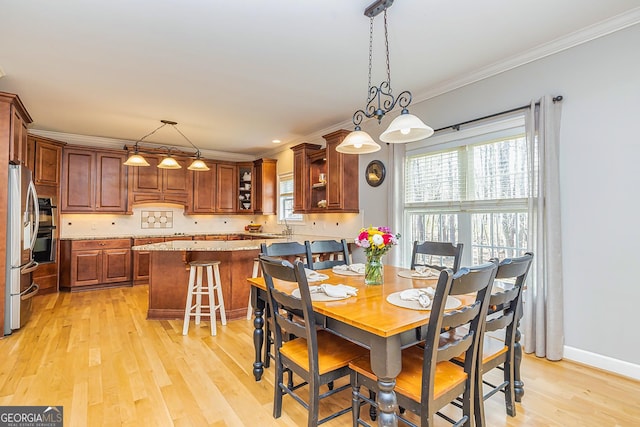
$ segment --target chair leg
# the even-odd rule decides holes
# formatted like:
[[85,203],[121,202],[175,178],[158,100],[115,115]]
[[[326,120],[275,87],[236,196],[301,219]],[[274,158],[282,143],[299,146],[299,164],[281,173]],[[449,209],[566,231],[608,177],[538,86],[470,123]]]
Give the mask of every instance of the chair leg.
[[213,279],[212,275],[213,271],[211,266],[207,266],[207,293],[209,300],[209,306],[211,334],[213,336],[217,335],[216,324],[216,308],[213,289],[214,287]]
[[183,330],[182,334],[187,336],[189,327],[190,319],[190,315],[193,296],[193,287],[195,283],[195,267],[191,267],[190,269],[188,285],[188,291],[185,308],[185,312],[183,324]]
[[360,399],[359,395],[360,391],[360,386],[357,379],[357,373],[352,370],[350,381],[351,379],[352,391],[352,423],[353,427],[358,427],[359,424],[358,421],[360,417]]
[[281,415],[282,409],[283,391],[281,387],[283,383],[283,368],[282,364],[276,361],[274,392],[274,398],[273,417],[278,419]]
[[196,269],[196,306],[195,325],[199,325],[201,320],[201,316],[202,308],[201,310],[202,302],[202,282],[203,268],[199,266]]
[[218,301],[217,302],[217,307],[219,307],[220,312],[220,316],[222,325],[227,325],[223,294],[222,290],[222,286],[218,264],[213,266],[213,268],[217,292]]
[[516,416],[516,409],[515,404],[516,400],[514,384],[514,365],[508,357],[504,365],[504,379],[507,383],[507,384],[504,390],[505,401],[505,405],[507,414],[513,417]]
[[[374,405],[370,405],[369,412],[369,414],[371,421],[376,421],[377,417],[377,409]],[[369,390],[369,398],[373,401],[377,400],[376,399],[376,393],[373,391]]]
[[319,418],[319,388],[316,382],[313,380],[313,384],[309,384],[309,400],[308,427],[317,427]]

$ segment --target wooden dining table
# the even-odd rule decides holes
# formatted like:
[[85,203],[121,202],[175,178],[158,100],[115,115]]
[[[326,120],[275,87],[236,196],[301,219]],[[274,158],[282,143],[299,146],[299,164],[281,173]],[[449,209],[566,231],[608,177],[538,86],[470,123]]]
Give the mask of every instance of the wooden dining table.
[[[384,285],[364,285],[364,275],[348,275],[334,273],[331,269],[317,271],[328,275],[328,279],[310,285],[319,283],[340,284],[352,286],[358,289],[357,295],[344,299],[326,302],[314,301],[313,306],[317,319],[323,328],[370,350],[371,366],[377,377],[378,426],[397,426],[397,400],[394,390],[396,379],[402,368],[401,350],[424,341],[431,311],[400,307],[387,302],[387,297],[394,293],[412,288],[436,287],[437,277],[427,279],[401,277],[407,275],[408,269],[384,265]],[[264,341],[264,316],[267,298],[265,282],[262,277],[247,279],[251,285],[251,301],[254,312],[254,334],[255,360],[252,371],[257,382],[261,379],[263,372],[262,349]],[[278,289],[290,293],[297,288],[297,284],[274,280],[274,284]],[[470,296],[458,297],[463,304],[471,303],[474,297]]]

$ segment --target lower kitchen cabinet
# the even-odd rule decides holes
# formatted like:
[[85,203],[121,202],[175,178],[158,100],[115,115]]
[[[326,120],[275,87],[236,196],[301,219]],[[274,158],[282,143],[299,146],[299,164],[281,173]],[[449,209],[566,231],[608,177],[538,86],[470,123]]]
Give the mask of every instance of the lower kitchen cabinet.
[[[150,254],[150,251],[133,251],[133,285],[147,284],[149,280]],[[164,242],[166,238],[160,237],[155,238],[135,238],[133,241],[133,246],[145,245]]]
[[60,257],[61,261],[60,268],[60,289],[74,291],[102,287],[128,286],[132,284],[131,253],[131,239],[107,239],[103,240],[61,240]]
[[58,266],[56,262],[52,262],[48,263],[40,263],[37,269],[32,274],[32,281],[39,286],[39,294],[43,294],[54,293],[58,291]]

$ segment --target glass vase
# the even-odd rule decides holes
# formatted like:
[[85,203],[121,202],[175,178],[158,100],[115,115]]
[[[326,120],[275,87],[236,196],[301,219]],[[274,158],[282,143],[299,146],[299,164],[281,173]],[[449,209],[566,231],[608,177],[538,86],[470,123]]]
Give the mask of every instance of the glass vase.
[[381,256],[368,256],[365,266],[365,285],[382,285],[384,281],[384,274],[383,265],[381,261]]

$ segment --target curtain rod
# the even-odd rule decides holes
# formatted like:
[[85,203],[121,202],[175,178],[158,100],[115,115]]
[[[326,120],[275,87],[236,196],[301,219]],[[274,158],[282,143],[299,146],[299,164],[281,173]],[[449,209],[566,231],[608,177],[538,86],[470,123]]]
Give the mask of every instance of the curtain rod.
[[[480,121],[491,118],[510,113],[526,109],[530,107],[530,105],[523,105],[525,106],[518,107],[500,112],[481,117],[456,124],[443,127],[435,130],[434,132],[436,132],[451,128],[454,130],[459,131],[461,126],[475,122]],[[563,100],[563,95],[559,95],[552,98],[553,103],[560,102]],[[535,105],[539,105],[539,102],[536,102]]]

